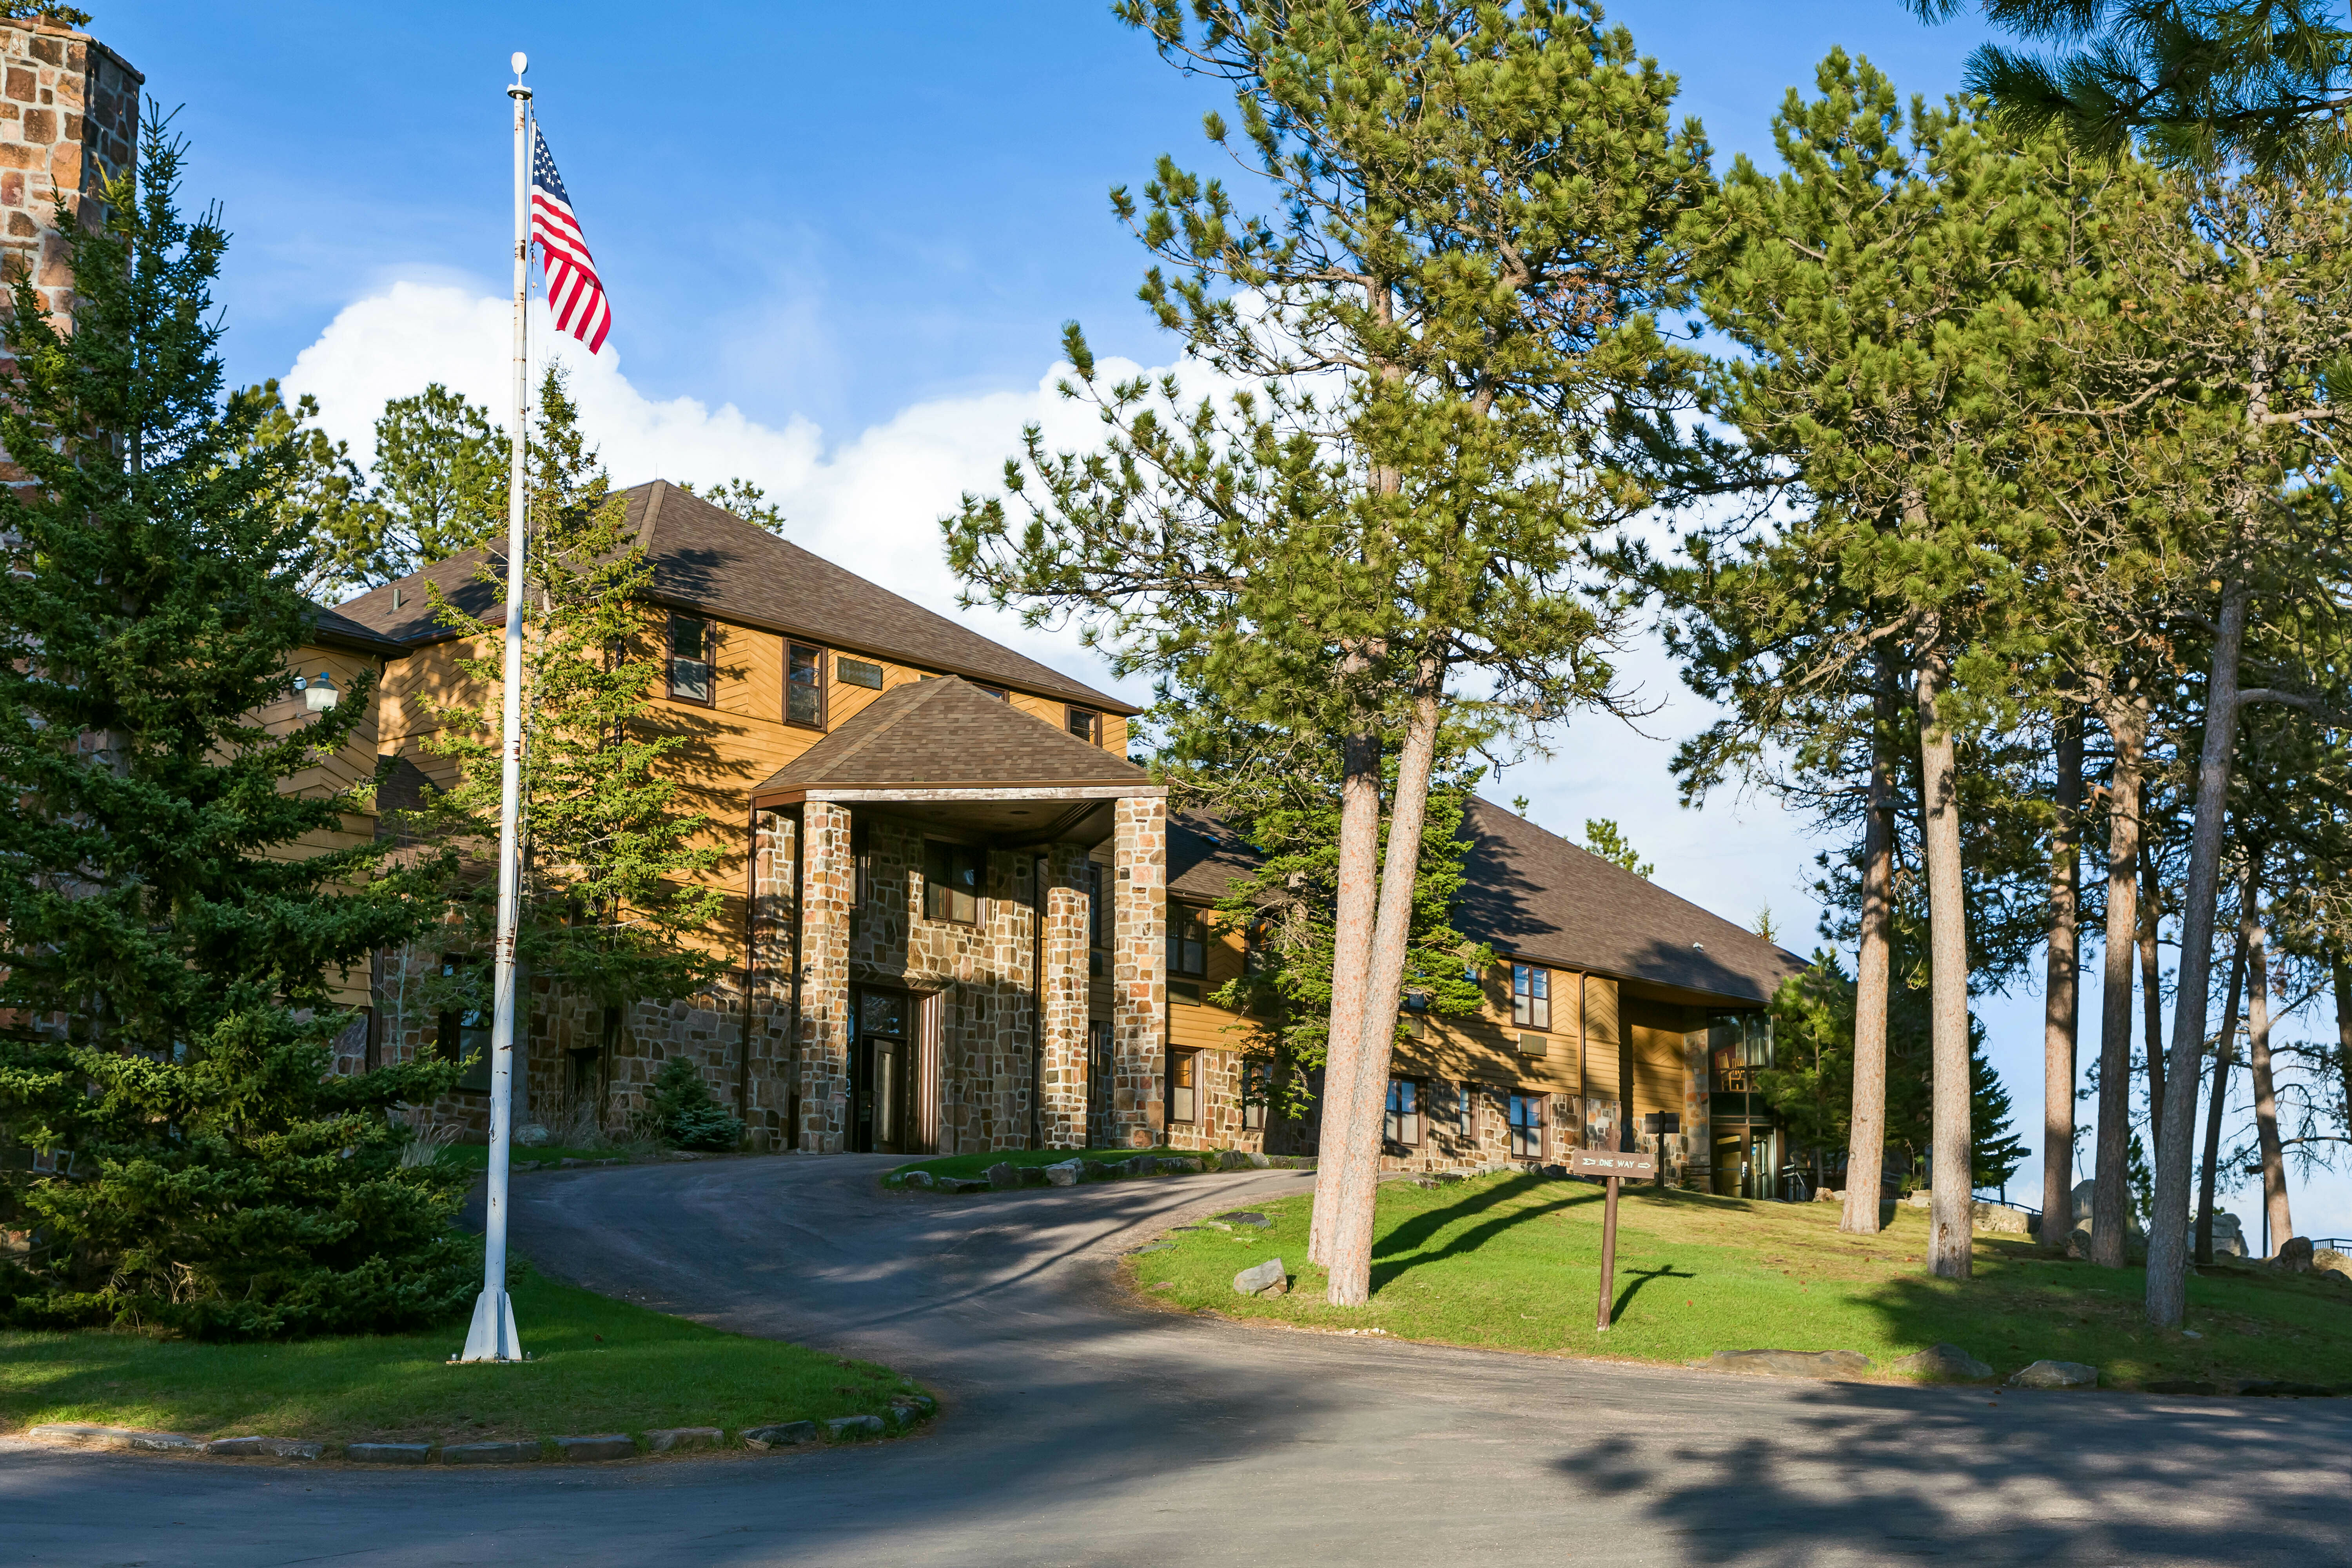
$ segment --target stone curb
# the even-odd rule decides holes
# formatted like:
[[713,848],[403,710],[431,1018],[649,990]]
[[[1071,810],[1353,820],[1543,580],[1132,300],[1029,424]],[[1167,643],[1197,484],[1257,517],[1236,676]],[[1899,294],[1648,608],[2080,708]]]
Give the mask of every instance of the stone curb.
[[[349,1463],[376,1466],[473,1466],[541,1463],[549,1459],[551,1447],[562,1460],[579,1463],[612,1461],[652,1455],[726,1447],[728,1431],[715,1426],[649,1429],[641,1448],[635,1436],[625,1433],[562,1436],[543,1443],[538,1439],[502,1440],[436,1445],[429,1442],[352,1442],[338,1446],[327,1442],[252,1435],[207,1439],[179,1434],[76,1423],[44,1423],[26,1428],[23,1437],[47,1446],[223,1458],[262,1458],[308,1462],[337,1456]],[[751,1451],[854,1440],[908,1430],[937,1412],[937,1401],[928,1394],[894,1395],[887,1415],[869,1414],[769,1425],[736,1431],[735,1436]]]
[[988,1174],[973,1177],[940,1176],[922,1171],[909,1172],[899,1178],[895,1190],[963,1194],[1002,1191],[1029,1190],[1041,1185],[1075,1185],[1171,1174],[1255,1173],[1265,1170],[1315,1171],[1318,1156],[1266,1156],[1234,1151],[1202,1151],[1181,1155],[1139,1155],[1123,1161],[1070,1160],[1056,1165],[1018,1167],[1004,1163],[991,1167]]

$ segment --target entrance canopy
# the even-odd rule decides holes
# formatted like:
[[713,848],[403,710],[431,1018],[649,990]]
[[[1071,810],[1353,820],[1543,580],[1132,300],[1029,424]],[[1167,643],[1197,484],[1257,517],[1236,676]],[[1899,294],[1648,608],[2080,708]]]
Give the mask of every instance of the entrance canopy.
[[753,790],[750,805],[756,810],[815,801],[861,806],[986,837],[1001,848],[1058,843],[1097,844],[1112,834],[1116,800],[1166,795],[1143,769],[954,676],[894,686]]

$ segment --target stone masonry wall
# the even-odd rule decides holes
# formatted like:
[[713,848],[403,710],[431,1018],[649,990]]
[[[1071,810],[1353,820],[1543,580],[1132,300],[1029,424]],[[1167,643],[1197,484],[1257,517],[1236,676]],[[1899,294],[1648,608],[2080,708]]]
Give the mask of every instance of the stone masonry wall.
[[1151,1147],[1164,1132],[1166,980],[1167,815],[1165,799],[1131,797],[1118,800],[1114,837],[1112,984],[1112,1071],[1110,1121],[1116,1146]]
[[1043,946],[1041,1105],[1044,1146],[1076,1149],[1087,1146],[1087,1044],[1089,996],[1087,938],[1090,905],[1086,879],[1087,858],[1084,846],[1058,843],[1046,860],[1045,920]]
[[846,1147],[849,1081],[848,1041],[849,961],[856,882],[850,811],[835,804],[811,801],[803,805],[802,931],[799,981],[801,986],[797,1062],[801,1111],[796,1147],[810,1152],[840,1152]]

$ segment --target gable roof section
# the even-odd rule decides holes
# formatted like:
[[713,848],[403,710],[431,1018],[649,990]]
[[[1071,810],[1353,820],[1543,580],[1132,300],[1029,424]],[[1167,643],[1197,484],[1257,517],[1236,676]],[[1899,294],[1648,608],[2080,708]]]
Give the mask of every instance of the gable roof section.
[[393,658],[403,657],[407,647],[333,609],[312,604],[310,607],[309,637],[315,645]]
[[[1139,709],[1074,679],[666,482],[657,480],[625,490],[628,523],[652,566],[652,600],[846,651],[929,668],[1129,716]],[[341,613],[372,630],[412,646],[452,637],[433,618],[425,586],[433,582],[461,611],[489,616],[502,600],[499,587],[479,579],[483,565],[503,573],[503,549],[471,550],[338,606]]]
[[1552,964],[1750,1002],[1767,1002],[1786,977],[1804,968],[1803,961],[1775,944],[1484,799],[1473,797],[1464,816],[1463,833],[1470,844],[1459,920],[1465,934],[1504,952]]
[[1220,901],[1234,890],[1234,884],[1247,880],[1263,862],[1265,857],[1222,819],[1202,812],[1171,812],[1168,823],[1168,888],[1173,896],[1210,903]]
[[952,677],[913,681],[891,688],[751,791],[754,803],[791,792],[826,788],[856,790],[1103,786],[1143,792],[1153,787],[1145,770]]

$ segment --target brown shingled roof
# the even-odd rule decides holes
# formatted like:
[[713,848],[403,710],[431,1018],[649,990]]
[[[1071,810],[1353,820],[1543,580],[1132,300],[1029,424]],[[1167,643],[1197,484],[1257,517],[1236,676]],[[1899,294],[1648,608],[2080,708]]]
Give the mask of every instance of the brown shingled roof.
[[1223,820],[1203,812],[1171,812],[1168,823],[1168,887],[1172,895],[1213,903],[1222,900],[1255,874],[1264,857]]
[[407,646],[331,608],[311,604],[310,636],[314,644],[397,658],[404,654]]
[[[657,480],[625,490],[628,521],[653,568],[649,596],[656,602],[842,649],[966,677],[1125,715],[1139,710],[1024,656],[664,481]],[[503,552],[477,548],[339,605],[341,615],[409,646],[451,637],[433,617],[424,585],[432,581],[462,611],[487,616],[500,603],[499,588],[478,578],[485,563],[503,572]]]
[[1146,770],[953,677],[910,682],[891,688],[753,790],[754,800],[791,791],[816,788],[946,788],[1000,786],[1150,785]]
[[1463,833],[1471,841],[1457,924],[1464,933],[1506,952],[1558,965],[1746,1001],[1768,1001],[1786,977],[1804,968],[1803,960],[1759,936],[1484,799],[1473,797],[1465,815]]

